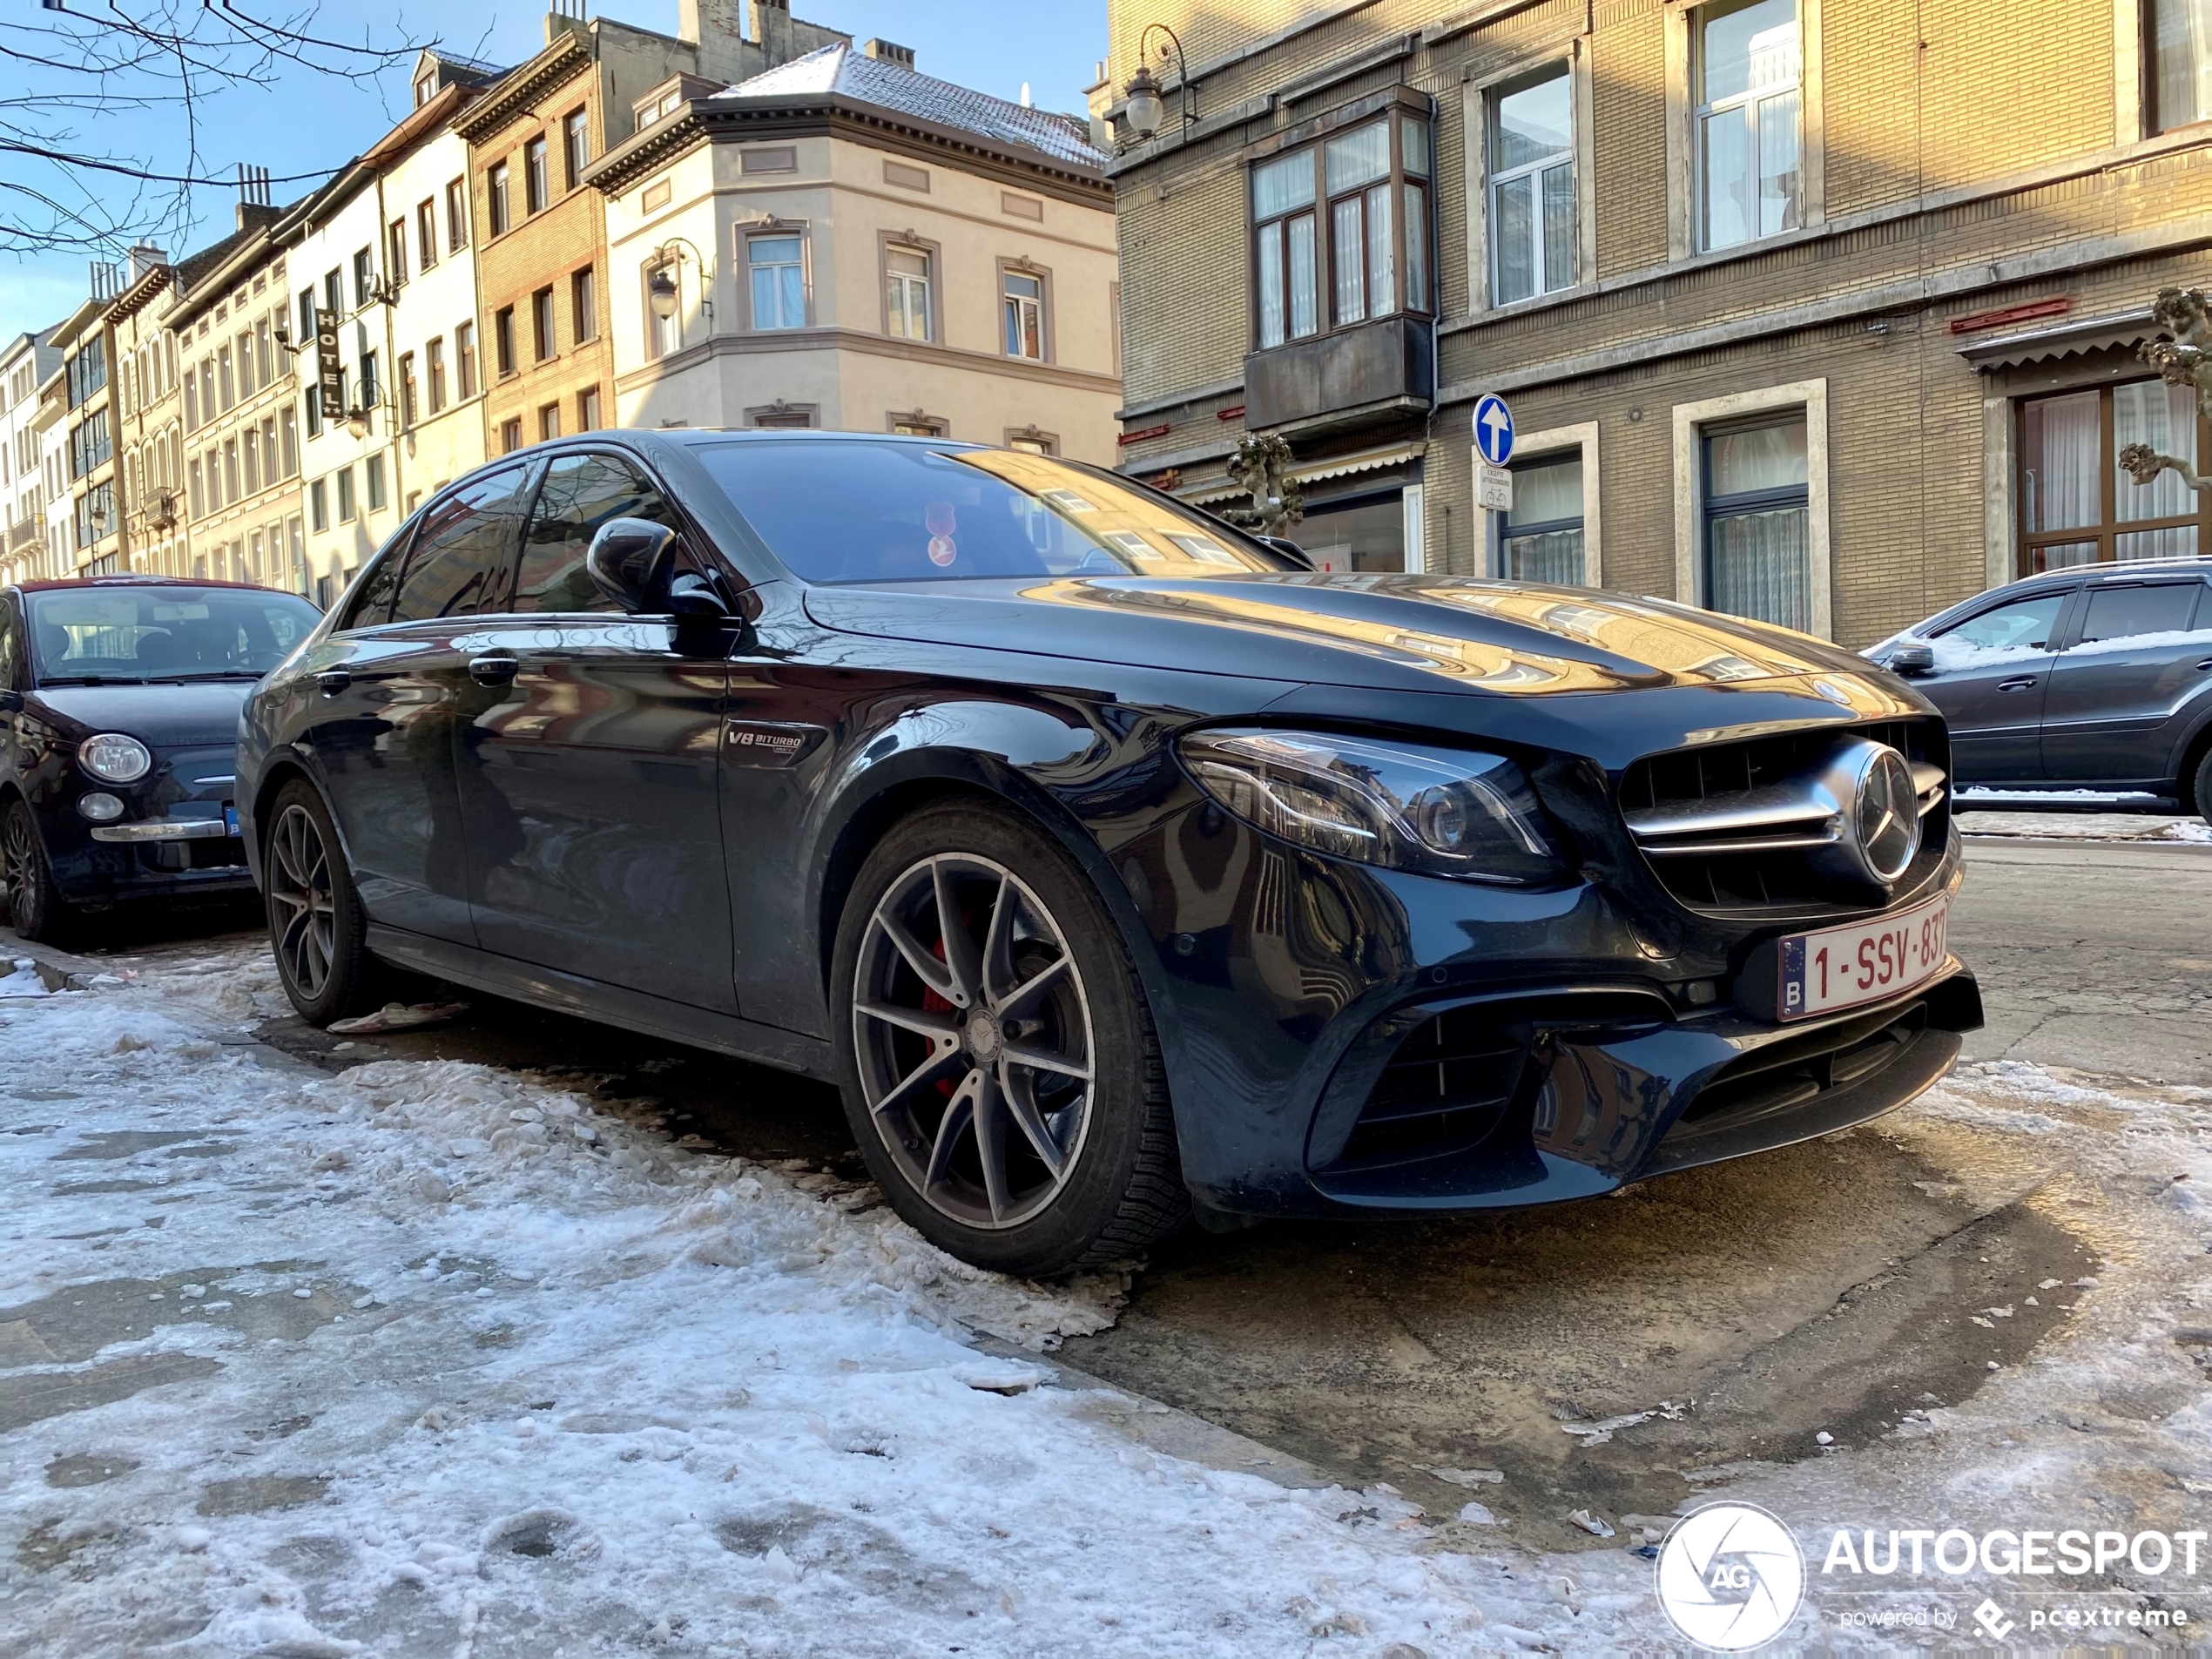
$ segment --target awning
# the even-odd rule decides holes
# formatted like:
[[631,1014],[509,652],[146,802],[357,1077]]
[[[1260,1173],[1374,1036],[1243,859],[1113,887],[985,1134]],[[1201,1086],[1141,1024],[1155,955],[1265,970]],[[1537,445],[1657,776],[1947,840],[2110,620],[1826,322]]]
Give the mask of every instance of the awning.
[[[1404,464],[1419,458],[1425,453],[1425,442],[1409,442],[1293,465],[1290,469],[1291,479],[1303,484]],[[1196,505],[1211,504],[1248,494],[1243,486],[1229,480],[1215,480],[1195,488],[1177,492],[1179,498]]]
[[1954,350],[1979,370],[2005,368],[2109,349],[2131,347],[2157,334],[2148,307],[2122,312],[2067,320],[1963,343]]

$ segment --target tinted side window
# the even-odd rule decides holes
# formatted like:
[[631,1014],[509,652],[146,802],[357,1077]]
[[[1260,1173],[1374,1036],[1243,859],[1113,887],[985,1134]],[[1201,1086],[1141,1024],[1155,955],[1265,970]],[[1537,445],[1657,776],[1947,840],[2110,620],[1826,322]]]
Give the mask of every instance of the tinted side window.
[[526,537],[513,610],[523,612],[597,612],[619,610],[619,605],[600,592],[585,567],[585,556],[597,529],[614,517],[636,517],[681,529],[680,521],[659,491],[626,461],[610,455],[562,455],[550,462]]
[[2200,582],[2101,589],[2091,593],[2080,638],[2081,644],[2146,635],[2188,631],[2204,584]]
[[0,690],[24,690],[23,671],[24,660],[22,630],[12,604],[0,599]]
[[2061,591],[2017,601],[1986,610],[1945,631],[1943,637],[1984,649],[2041,649],[2047,645],[2067,593]]
[[434,504],[424,515],[395,602],[392,618],[395,622],[474,615],[504,608],[527,469],[513,468],[460,485]]
[[336,625],[335,632],[379,625],[389,620],[393,599],[407,560],[408,546],[413,529],[412,525],[389,545],[381,557],[374,563],[347,611]]

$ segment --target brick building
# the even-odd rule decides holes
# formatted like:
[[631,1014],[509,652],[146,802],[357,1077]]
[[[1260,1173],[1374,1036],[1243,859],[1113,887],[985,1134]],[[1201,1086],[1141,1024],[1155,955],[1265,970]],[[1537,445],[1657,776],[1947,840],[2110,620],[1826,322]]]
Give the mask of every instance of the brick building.
[[741,34],[734,0],[679,0],[679,35],[666,37],[603,17],[584,20],[581,0],[563,0],[544,22],[548,44],[455,118],[454,126],[469,145],[475,212],[487,441],[491,454],[614,421],[614,366],[606,320],[609,285],[603,199],[582,181],[590,163],[635,131],[637,103],[651,91],[687,77],[708,87],[726,85],[845,36],[792,18],[782,0],[752,0],[751,37]]
[[[1862,645],[1983,586],[2056,563],[2209,550],[2207,506],[2168,478],[2139,489],[2112,461],[2131,438],[2200,455],[2208,439],[2190,406],[2146,375],[2133,351],[2158,289],[2212,280],[2212,46],[2189,0],[2022,0],[2011,6],[1879,7],[1865,0],[1252,0],[1234,10],[1190,0],[1109,0],[1110,52],[1092,108],[1116,147],[1125,346],[1123,466],[1200,501],[1229,499],[1221,462],[1245,430],[1280,432],[1299,459],[1309,516],[1294,535],[1339,567],[1579,579],[1766,617]],[[1511,513],[1476,509],[1469,421],[1474,398],[1493,389],[1511,399],[1520,433]],[[1127,119],[1141,49],[1165,109],[1149,141]]]

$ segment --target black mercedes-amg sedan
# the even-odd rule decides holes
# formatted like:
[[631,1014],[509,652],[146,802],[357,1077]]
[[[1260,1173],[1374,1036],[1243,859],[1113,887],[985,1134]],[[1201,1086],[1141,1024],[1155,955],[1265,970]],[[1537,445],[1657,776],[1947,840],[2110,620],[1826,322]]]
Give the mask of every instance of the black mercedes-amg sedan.
[[240,584],[134,576],[29,582],[0,590],[0,870],[14,927],[30,940],[64,939],[89,912],[143,901],[252,897],[253,887],[232,806],[239,711],[252,684],[304,640],[319,620],[316,609],[299,596]]
[[1960,880],[1943,721],[1903,682],[1827,643],[1649,598],[1438,576],[1327,575],[1123,477],[1058,460],[932,439],[683,430],[595,433],[503,457],[436,496],[382,549],[320,629],[253,693],[239,733],[238,799],[285,986],[304,1017],[326,1022],[365,1005],[385,964],[837,1082],[864,1156],[899,1211],[945,1249],[992,1268],[1043,1274],[1127,1257],[1182,1221],[1514,1206],[1603,1193],[1635,1179],[1805,1139],[1896,1108],[1941,1076],[1980,1016],[1977,983],[1946,947],[1945,916]]

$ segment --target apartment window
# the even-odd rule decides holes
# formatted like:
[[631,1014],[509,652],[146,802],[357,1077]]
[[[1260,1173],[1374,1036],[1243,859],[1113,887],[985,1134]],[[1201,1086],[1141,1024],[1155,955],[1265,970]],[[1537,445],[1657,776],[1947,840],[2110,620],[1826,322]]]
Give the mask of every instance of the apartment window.
[[357,516],[354,469],[349,466],[340,470],[336,475],[336,492],[339,523],[343,523],[354,522]]
[[1706,428],[1703,432],[1705,593],[1710,609],[1801,630],[1810,628],[1809,458],[1806,420],[1799,413],[1784,420]]
[[1001,306],[1003,347],[1008,356],[1042,361],[1044,354],[1044,293],[1042,276],[1008,268],[1001,273]]
[[363,410],[374,409],[380,401],[381,385],[377,353],[374,350],[363,351],[359,360],[359,407]]
[[893,415],[889,423],[891,433],[895,435],[932,438],[942,438],[948,436],[947,423],[941,420],[919,415]]
[[353,256],[353,279],[356,309],[364,308],[371,303],[374,281],[373,249],[363,247]]
[[220,347],[217,354],[218,372],[217,378],[220,398],[220,408],[226,413],[234,406],[236,400],[231,347],[227,344]]
[[2194,465],[2205,451],[2204,433],[2190,390],[2151,379],[2026,401],[2020,405],[2020,575],[2104,562],[2194,556],[2208,545],[2207,503],[2169,470],[2141,487],[2115,465],[2117,452],[2139,442]]
[[553,288],[547,287],[535,292],[531,297],[531,315],[536,361],[543,362],[556,355],[557,348]]
[[2212,118],[2212,0],[2155,0],[2150,7],[2152,29],[2149,131],[2161,132]]
[[295,475],[299,468],[299,435],[296,411],[287,403],[279,415],[282,475],[287,478]]
[[526,211],[534,215],[544,210],[550,200],[547,158],[547,141],[541,134],[526,143],[523,151],[525,171]]
[[[679,263],[664,260],[648,266],[644,273],[645,332],[650,357],[659,360],[681,347],[681,307],[682,270]],[[652,302],[655,285],[664,280],[674,287],[678,299],[669,315],[663,317]]]
[[522,422],[519,417],[512,417],[502,421],[501,428],[501,446],[502,453],[512,453],[523,447],[523,432]]
[[184,384],[185,427],[187,431],[196,430],[199,423],[197,377],[193,375],[186,375]]
[[387,267],[393,285],[395,288],[407,282],[409,266],[407,246],[408,230],[406,219],[401,218],[392,221],[388,227]]
[[446,400],[446,374],[443,339],[435,337],[427,342],[424,352],[428,412],[434,415],[443,408]]
[[1571,82],[1568,65],[1562,62],[1491,95],[1488,141],[1494,292],[1496,303],[1504,304],[1572,286],[1576,279]]
[[320,435],[322,428],[320,393],[320,386],[310,385],[304,395],[307,436],[311,439]]
[[436,210],[435,198],[420,202],[415,214],[418,268],[424,273],[434,267],[438,259]]
[[222,448],[224,482],[226,500],[235,503],[242,496],[241,462],[239,442],[234,438],[226,441]]
[[537,422],[539,442],[544,442],[557,438],[561,435],[560,406],[556,402],[542,406],[538,412]]
[[[1430,130],[1426,120],[1391,115],[1254,166],[1251,179],[1257,339],[1263,349],[1316,334],[1325,326],[1347,326],[1403,310],[1426,313],[1429,307],[1428,181],[1431,174]],[[1328,304],[1325,314],[1322,290],[1325,273]]]
[[209,509],[202,480],[201,463],[196,459],[190,462],[187,469],[188,494],[188,504],[191,516],[195,518],[205,516]]
[[514,311],[512,307],[500,308],[495,314],[495,350],[496,371],[502,377],[517,372],[514,334]]
[[258,494],[262,486],[261,448],[258,429],[249,426],[242,435],[242,462],[244,478],[244,495],[250,496]]
[[925,341],[932,340],[930,256],[926,250],[894,245],[886,247],[887,332],[894,336]]
[[577,431],[585,432],[598,429],[601,426],[599,390],[596,386],[583,389],[577,395]]
[[596,339],[598,333],[596,299],[596,276],[593,269],[588,268],[572,273],[570,280],[573,339],[578,343]]
[[458,252],[469,246],[468,190],[464,179],[456,179],[447,185],[445,195],[448,251]]
[[567,188],[573,190],[580,185],[582,174],[590,160],[588,117],[585,110],[578,109],[565,117],[563,123],[563,134]]
[[1579,450],[1534,458],[1514,468],[1514,507],[1505,516],[1500,530],[1500,574],[1506,578],[1563,585],[1581,585],[1586,581],[1583,459]]
[[492,165],[488,172],[488,203],[491,233],[496,237],[509,230],[510,220],[509,171],[508,164],[503,161]]
[[372,513],[383,510],[388,505],[386,482],[385,458],[381,454],[373,454],[365,460],[364,469],[366,502],[368,510]]
[[752,327],[756,330],[797,328],[806,327],[806,301],[803,267],[803,244],[801,236],[795,233],[750,237],[746,243]]
[[313,529],[318,532],[325,532],[330,528],[327,481],[319,479],[313,482],[308,488],[309,520]]
[[418,419],[418,395],[415,354],[402,354],[399,361],[399,386],[401,422],[404,426],[412,427]]
[[257,323],[254,336],[255,343],[258,381],[263,388],[275,381],[277,371],[273,327],[270,319],[265,318]]
[[464,322],[456,326],[455,332],[455,348],[457,397],[465,400],[475,395],[477,388],[477,368],[473,322]]
[[253,395],[256,388],[256,355],[253,334],[249,330],[237,336],[237,362],[239,401],[243,401]]
[[1752,3],[1715,4],[1695,14],[1696,129],[1700,205],[1700,246],[1723,249],[1794,228],[1800,223],[1799,121],[1800,44],[1796,0],[1752,0]]

